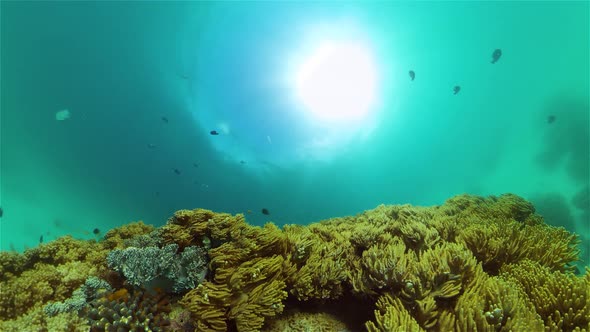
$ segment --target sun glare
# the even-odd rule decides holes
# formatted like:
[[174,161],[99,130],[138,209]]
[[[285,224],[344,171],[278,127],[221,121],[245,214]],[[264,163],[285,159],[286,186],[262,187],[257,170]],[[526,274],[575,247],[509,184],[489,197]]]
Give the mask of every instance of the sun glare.
[[296,74],[296,96],[313,118],[325,122],[352,122],[361,120],[370,112],[376,101],[377,79],[377,71],[373,57],[369,49],[360,42],[324,42],[301,63]]

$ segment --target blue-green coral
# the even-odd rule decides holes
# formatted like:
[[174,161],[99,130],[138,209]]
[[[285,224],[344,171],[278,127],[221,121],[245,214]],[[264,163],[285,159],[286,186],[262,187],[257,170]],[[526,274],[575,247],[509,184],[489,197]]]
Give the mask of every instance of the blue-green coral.
[[94,276],[90,276],[82,286],[74,291],[71,297],[62,302],[49,302],[44,308],[45,313],[49,316],[54,316],[61,313],[74,312],[80,311],[86,306],[88,302],[97,298],[107,292],[111,291],[112,287],[105,281]]
[[179,292],[193,288],[202,282],[207,272],[206,263],[206,251],[201,248],[194,246],[186,247],[181,253],[177,253],[178,249],[178,245],[174,244],[169,244],[162,248],[156,247],[147,247],[143,248],[131,247],[122,250],[118,249],[111,251],[107,257],[108,266],[112,269],[123,274],[130,284],[147,288],[154,287],[166,288],[171,287],[174,292]]

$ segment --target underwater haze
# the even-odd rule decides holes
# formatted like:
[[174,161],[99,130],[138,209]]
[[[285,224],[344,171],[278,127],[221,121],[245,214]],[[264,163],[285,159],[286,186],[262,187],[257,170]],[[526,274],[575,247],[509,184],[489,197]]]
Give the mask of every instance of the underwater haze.
[[[513,193],[530,200],[547,222],[581,234],[583,259],[590,262],[589,113],[590,38],[589,1],[489,2],[298,2],[1,2],[1,95],[0,250],[19,250],[68,234],[82,238],[100,237],[108,229],[139,219],[159,227],[178,209],[202,208],[232,213],[244,213],[249,223],[305,224],[327,218],[356,214],[381,204],[436,205],[457,194],[494,195]],[[319,72],[329,75],[314,79]]]

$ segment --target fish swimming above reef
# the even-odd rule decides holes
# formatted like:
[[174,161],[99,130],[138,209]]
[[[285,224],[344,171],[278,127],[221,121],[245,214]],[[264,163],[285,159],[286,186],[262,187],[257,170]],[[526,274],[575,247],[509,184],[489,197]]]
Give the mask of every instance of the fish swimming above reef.
[[414,81],[415,77],[415,72],[412,70],[410,70],[409,73],[409,75],[411,79],[411,81]]
[[458,94],[460,92],[461,88],[461,87],[457,85],[457,87],[456,85],[453,89],[454,95]]
[[262,214],[266,215],[270,215],[270,213],[268,209],[264,208],[263,207],[261,211],[262,213]]
[[556,117],[553,115],[549,115],[547,118],[547,122],[548,124],[552,124],[554,121],[555,123]]
[[499,60],[502,55],[502,53],[501,49],[495,49],[493,53],[492,54],[492,58],[491,63],[494,64]]
[[219,135],[219,134],[216,130],[212,130],[211,132],[210,130],[210,135]]
[[70,112],[68,109],[64,109],[57,112],[56,111],[55,117],[57,121],[63,121],[69,119],[71,116]]

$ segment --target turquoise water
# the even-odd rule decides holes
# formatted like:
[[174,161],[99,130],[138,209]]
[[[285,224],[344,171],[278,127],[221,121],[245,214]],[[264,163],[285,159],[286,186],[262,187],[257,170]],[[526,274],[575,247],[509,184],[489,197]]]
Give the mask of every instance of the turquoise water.
[[[590,261],[589,146],[589,2],[478,2],[379,2],[365,3],[305,2],[106,2],[1,2],[1,222],[0,248],[20,250],[65,234],[91,239],[95,227],[102,231],[137,219],[159,226],[177,209],[200,207],[230,213],[246,213],[248,222],[307,223],[331,217],[355,214],[382,204],[434,205],[456,194],[498,195],[509,191],[532,201],[548,223],[563,226],[582,235],[585,260]],[[379,101],[369,119],[344,128],[311,120],[294,98],[290,78],[296,57],[309,51],[323,38],[358,39],[371,47],[379,73]],[[490,64],[492,52],[499,47],[503,51],[498,63]],[[69,109],[71,118],[57,122],[56,112]],[[416,79],[411,82],[407,71],[415,70]],[[461,85],[461,91],[454,96],[453,86]]]

